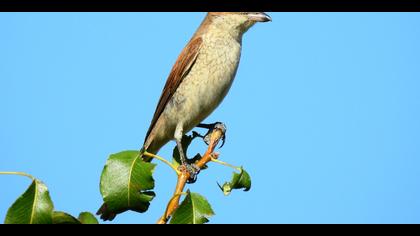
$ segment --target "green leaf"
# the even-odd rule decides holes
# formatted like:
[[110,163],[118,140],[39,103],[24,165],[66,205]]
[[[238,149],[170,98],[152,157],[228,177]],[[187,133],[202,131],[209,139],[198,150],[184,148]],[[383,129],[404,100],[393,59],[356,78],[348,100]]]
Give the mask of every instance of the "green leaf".
[[139,151],[124,151],[110,156],[102,172],[100,184],[100,190],[105,204],[99,209],[98,213],[103,220],[111,220],[118,214],[130,210],[136,211],[141,213],[147,211],[151,200],[155,197],[155,193],[151,191],[154,187],[153,171],[156,165],[151,163],[144,162],[139,155]]
[[196,193],[191,193],[188,189],[187,195],[176,211],[174,213],[170,222],[170,224],[203,224],[209,222],[208,217],[215,215],[210,205],[206,199],[202,196]]
[[55,211],[54,213],[53,211],[53,224],[98,224],[98,222],[94,215],[88,212],[83,212],[79,214],[79,218],[76,218],[69,214],[64,212],[59,211]]
[[13,204],[9,209],[6,216],[5,224],[52,224],[53,204],[50,197],[48,189],[40,180],[35,179],[29,187]]
[[59,211],[55,211],[54,213],[53,211],[53,224],[81,224],[81,222],[79,220],[67,213]]
[[232,180],[229,182],[224,183],[223,186],[218,185],[226,196],[230,194],[233,189],[244,189],[244,191],[249,191],[251,187],[251,179],[248,173],[241,167],[240,169],[240,173],[233,172]]
[[98,220],[96,218],[92,213],[88,212],[84,212],[80,213],[78,218],[81,223],[84,224],[99,224]]

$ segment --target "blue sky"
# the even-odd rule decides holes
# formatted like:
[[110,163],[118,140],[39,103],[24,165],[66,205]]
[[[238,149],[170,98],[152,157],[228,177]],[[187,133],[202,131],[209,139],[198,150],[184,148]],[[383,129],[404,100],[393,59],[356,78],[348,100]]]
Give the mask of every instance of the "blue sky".
[[[214,164],[200,175],[197,183],[187,187],[206,196],[216,213],[211,223],[420,223],[420,121],[420,13],[270,13],[274,22],[256,25],[244,36],[242,60],[234,85],[223,103],[206,121],[224,121],[228,128],[226,145],[221,149],[221,160],[243,166],[251,174],[253,185],[250,192],[235,191],[228,197],[223,196],[215,183],[229,180],[232,170]],[[43,180],[49,188],[56,209],[76,215],[82,211],[96,212],[102,201],[99,191],[99,177],[108,155],[123,150],[138,149],[142,143],[163,85],[175,59],[203,18],[205,13],[0,13],[0,170],[25,171]],[[175,185],[175,177],[169,168],[160,163],[155,172],[157,196],[146,214],[124,213],[112,223],[153,223],[160,217]],[[0,176],[0,221],[3,222],[7,209],[29,184],[29,179],[17,176]],[[191,156],[205,149],[204,143],[196,142],[190,151]],[[159,153],[168,159],[174,144],[170,143]]]

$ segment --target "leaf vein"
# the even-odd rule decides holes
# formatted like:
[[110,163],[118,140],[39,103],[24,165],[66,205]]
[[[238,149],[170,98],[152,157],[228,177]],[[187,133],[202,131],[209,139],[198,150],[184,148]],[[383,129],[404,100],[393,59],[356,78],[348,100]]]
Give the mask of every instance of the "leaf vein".
[[38,194],[38,185],[34,179],[35,189],[35,193],[34,200],[32,206],[32,210],[29,224],[32,224],[33,222],[34,217],[35,213],[35,205],[37,201],[38,196],[37,192]]
[[128,207],[129,207],[132,205],[130,204],[131,200],[130,191],[132,172],[134,165],[139,156],[139,154],[133,161],[130,167],[129,174],[128,184],[127,193],[127,199]]

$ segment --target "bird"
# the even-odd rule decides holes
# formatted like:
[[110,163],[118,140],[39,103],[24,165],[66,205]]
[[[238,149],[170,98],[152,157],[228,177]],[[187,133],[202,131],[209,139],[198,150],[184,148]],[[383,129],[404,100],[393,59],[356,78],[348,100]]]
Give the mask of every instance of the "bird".
[[[178,57],[167,79],[145,138],[142,150],[150,153],[157,154],[161,148],[169,142],[175,140],[179,153],[181,165],[186,167],[193,177],[199,170],[193,165],[189,165],[182,146],[183,135],[200,125],[221,103],[230,89],[235,78],[241,57],[242,41],[243,35],[254,25],[258,22],[269,22],[273,19],[265,12],[208,12],[199,27]],[[142,157],[146,161],[150,161],[150,158]]]

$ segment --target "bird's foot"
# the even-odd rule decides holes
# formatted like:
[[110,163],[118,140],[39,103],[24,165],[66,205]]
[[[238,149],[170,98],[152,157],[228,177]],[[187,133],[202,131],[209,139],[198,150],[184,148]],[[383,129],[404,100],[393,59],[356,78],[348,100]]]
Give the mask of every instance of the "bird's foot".
[[194,164],[189,164],[185,163],[181,165],[180,165],[178,169],[182,172],[188,172],[190,174],[190,178],[187,181],[188,184],[191,184],[196,182],[198,174],[200,173],[200,168]]
[[226,137],[226,131],[227,129],[225,124],[221,122],[215,122],[217,123],[209,124],[200,124],[196,127],[203,128],[209,129],[208,130],[208,131],[204,136],[200,135],[197,135],[202,138],[203,138],[203,140],[208,146],[210,142],[210,135],[214,129],[219,129],[221,130],[223,134],[222,139],[222,143],[220,147],[220,148],[224,146],[225,141]]

